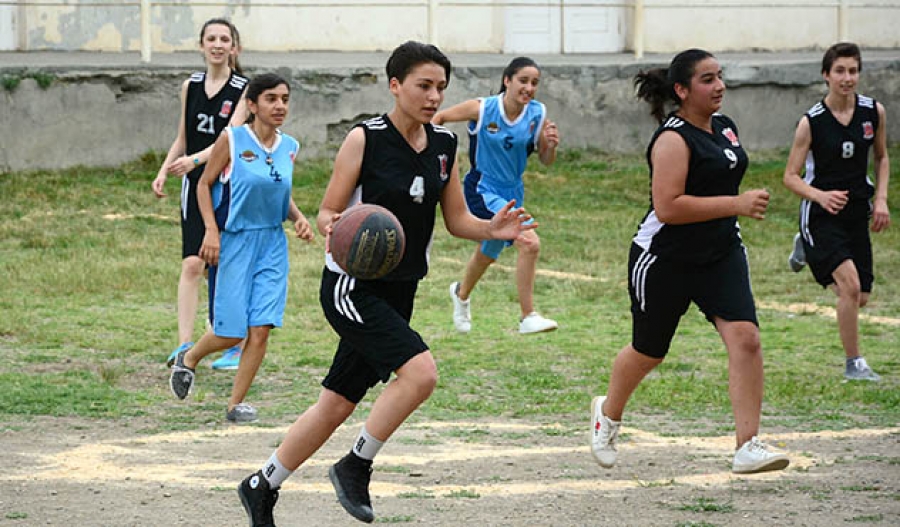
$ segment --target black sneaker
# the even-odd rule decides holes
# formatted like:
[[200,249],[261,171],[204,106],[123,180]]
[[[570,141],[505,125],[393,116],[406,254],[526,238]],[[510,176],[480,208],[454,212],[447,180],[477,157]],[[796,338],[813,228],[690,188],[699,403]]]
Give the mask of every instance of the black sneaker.
[[243,480],[237,489],[242,504],[250,520],[250,527],[275,527],[273,516],[273,509],[278,499],[279,494],[277,489],[272,490],[260,470]]
[[195,374],[195,370],[184,365],[184,357],[188,350],[178,352],[171,369],[169,385],[173,394],[180,399],[185,399],[190,393],[193,387]]
[[350,452],[329,469],[329,477],[335,489],[339,502],[350,515],[363,522],[370,523],[374,521],[374,512],[372,508],[368,489],[372,471],[372,461],[362,459]]

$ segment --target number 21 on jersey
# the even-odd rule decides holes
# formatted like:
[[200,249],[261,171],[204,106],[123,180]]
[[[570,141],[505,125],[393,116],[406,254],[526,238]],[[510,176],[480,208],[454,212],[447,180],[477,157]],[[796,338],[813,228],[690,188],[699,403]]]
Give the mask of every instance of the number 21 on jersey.
[[215,135],[214,122],[214,116],[201,113],[198,113],[197,116],[198,121],[197,130],[199,132],[211,135]]

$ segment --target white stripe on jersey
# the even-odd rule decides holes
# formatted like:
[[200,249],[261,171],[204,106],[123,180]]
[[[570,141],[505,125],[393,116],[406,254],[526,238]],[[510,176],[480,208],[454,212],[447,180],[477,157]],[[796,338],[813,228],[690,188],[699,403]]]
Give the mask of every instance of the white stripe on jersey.
[[434,131],[438,133],[443,133],[448,135],[452,137],[455,137],[455,135],[452,131],[445,127],[440,125],[432,125]]
[[858,102],[859,106],[870,108],[874,108],[874,99],[863,95],[858,95]]
[[664,225],[657,217],[655,211],[650,211],[644,220],[639,226],[638,231],[632,241],[645,250],[649,250],[654,236],[661,230]]
[[684,121],[677,117],[672,116],[667,119],[663,126],[666,128],[676,128],[680,127],[684,125]]
[[632,271],[631,280],[635,293],[636,298],[640,304],[640,308],[642,312],[646,312],[645,305],[646,299],[645,295],[646,277],[649,269],[658,258],[645,250],[638,258]]
[[820,102],[816,103],[813,107],[808,110],[807,115],[810,117],[814,117],[819,115],[825,111],[825,107],[820,100]]
[[203,82],[205,77],[205,73],[203,72],[196,72],[192,74],[190,78],[190,82]]
[[805,174],[803,178],[807,184],[811,185],[815,179],[815,163],[813,154],[811,150],[807,154],[805,165],[806,170]]
[[242,90],[244,88],[248,81],[246,78],[239,76],[233,76],[229,82],[232,87]]
[[345,275],[340,275],[333,291],[334,304],[338,312],[343,316],[357,323],[363,323],[362,319],[350,298],[350,294],[355,287],[355,278]]
[[382,117],[379,116],[362,122],[365,126],[371,130],[379,130],[386,129],[387,125]]

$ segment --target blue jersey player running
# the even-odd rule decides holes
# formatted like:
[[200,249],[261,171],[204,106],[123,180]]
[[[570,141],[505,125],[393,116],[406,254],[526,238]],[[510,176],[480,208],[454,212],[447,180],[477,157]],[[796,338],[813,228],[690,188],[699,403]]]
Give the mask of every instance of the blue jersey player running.
[[[287,82],[275,74],[263,74],[251,81],[245,94],[251,114],[246,125],[229,128],[216,142],[198,187],[198,203],[206,229],[199,256],[212,266],[218,264],[213,327],[193,346],[177,354],[170,377],[170,389],[180,399],[185,399],[193,388],[196,365],[207,355],[230,347],[246,339],[226,412],[226,420],[238,423],[255,421],[258,413],[244,399],[266,352],[269,335],[272,328],[281,326],[286,302],[288,267],[288,253],[282,222],[287,219],[293,221],[297,237],[309,241],[314,235],[311,226],[291,199],[293,164],[300,145],[294,138],[279,131],[287,115],[290,92]],[[222,201],[228,201],[228,212],[220,232],[210,190],[220,178],[224,184]]]
[[[470,212],[479,218],[490,219],[511,199],[520,206],[524,204],[524,174],[528,156],[536,150],[543,165],[551,165],[555,160],[559,137],[556,125],[548,120],[545,106],[534,99],[540,80],[540,69],[532,59],[518,56],[504,69],[499,95],[469,100],[437,113],[433,122],[439,123],[468,121],[470,169],[464,180],[465,199]],[[501,240],[482,241],[469,261],[462,281],[451,283],[450,293],[454,306],[453,322],[457,330],[467,334],[471,329],[470,296],[475,286],[491,264],[495,262],[505,247],[515,245],[519,252],[516,267],[516,277],[521,313],[519,332],[525,334],[552,331],[558,328],[557,322],[543,317],[535,311],[533,290],[540,247],[539,238],[535,231],[528,231],[523,236],[529,243]]]

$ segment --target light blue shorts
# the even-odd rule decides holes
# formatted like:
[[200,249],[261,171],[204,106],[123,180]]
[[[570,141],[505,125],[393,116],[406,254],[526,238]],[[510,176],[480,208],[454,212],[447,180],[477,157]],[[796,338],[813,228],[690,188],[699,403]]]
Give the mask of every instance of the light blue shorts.
[[286,236],[280,226],[276,228],[221,233],[221,249],[215,287],[213,331],[218,337],[246,338],[248,327],[265,326],[281,327],[286,303],[288,271],[289,267]]

